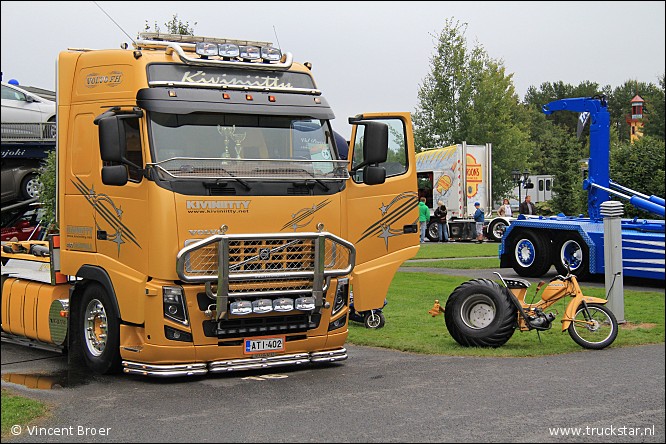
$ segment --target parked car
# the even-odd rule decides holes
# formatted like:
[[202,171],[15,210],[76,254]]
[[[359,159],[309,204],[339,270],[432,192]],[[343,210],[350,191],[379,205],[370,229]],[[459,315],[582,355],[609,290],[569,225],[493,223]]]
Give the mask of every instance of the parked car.
[[44,211],[40,203],[35,202],[29,205],[2,212],[2,226],[0,229],[0,240],[4,242],[12,240],[23,241],[30,239],[34,240],[39,239],[43,228],[40,224],[44,216]]
[[37,160],[3,159],[1,169],[1,187],[0,202],[4,204],[15,201],[31,199],[31,198],[38,197],[41,186],[38,175],[40,165]]
[[19,138],[23,137],[40,138],[44,137],[49,138],[55,138],[55,124],[47,124],[56,121],[56,103],[41,97],[12,84],[1,82],[1,110],[2,138]]

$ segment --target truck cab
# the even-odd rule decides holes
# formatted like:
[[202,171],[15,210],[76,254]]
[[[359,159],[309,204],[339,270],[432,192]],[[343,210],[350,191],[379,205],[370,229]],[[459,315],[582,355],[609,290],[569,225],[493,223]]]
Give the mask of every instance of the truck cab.
[[298,62],[269,43],[204,37],[144,34],[133,49],[61,52],[58,63],[58,196],[60,236],[60,271],[69,278],[69,349],[81,351],[84,362],[95,371],[106,372],[122,367],[125,372],[153,376],[175,376],[314,362],[333,362],[345,359],[349,292],[353,287],[356,310],[381,308],[391,280],[401,263],[418,252],[416,175],[412,129],[409,113],[360,114],[350,119],[353,126],[348,158],[341,157],[330,121],[335,116],[312,77],[311,64]]

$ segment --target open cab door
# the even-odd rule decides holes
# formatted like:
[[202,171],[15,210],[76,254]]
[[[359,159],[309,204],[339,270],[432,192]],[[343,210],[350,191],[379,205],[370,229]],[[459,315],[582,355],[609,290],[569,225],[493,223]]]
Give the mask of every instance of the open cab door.
[[355,310],[362,311],[383,307],[387,291],[395,273],[404,261],[413,257],[419,250],[418,219],[419,219],[415,153],[412,124],[409,113],[362,114],[349,119],[352,129],[349,152],[351,179],[348,183],[347,196],[347,238],[356,245],[356,264],[351,276]]

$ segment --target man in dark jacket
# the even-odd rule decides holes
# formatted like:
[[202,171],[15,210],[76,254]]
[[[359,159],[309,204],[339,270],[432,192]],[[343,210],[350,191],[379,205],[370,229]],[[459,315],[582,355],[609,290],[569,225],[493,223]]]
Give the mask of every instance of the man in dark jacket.
[[536,215],[536,209],[535,205],[531,202],[531,196],[528,194],[525,198],[524,202],[520,203],[519,208],[519,213],[521,214],[532,215]]

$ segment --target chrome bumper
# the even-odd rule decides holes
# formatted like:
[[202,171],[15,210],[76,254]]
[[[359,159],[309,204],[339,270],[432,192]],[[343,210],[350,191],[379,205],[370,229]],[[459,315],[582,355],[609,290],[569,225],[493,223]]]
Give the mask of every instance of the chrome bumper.
[[215,373],[289,366],[311,363],[325,363],[341,361],[347,359],[347,353],[345,348],[335,350],[320,352],[291,354],[268,357],[235,359],[202,363],[167,365],[157,365],[145,364],[128,361],[121,362],[125,373],[157,377],[171,377],[203,375],[207,373]]

